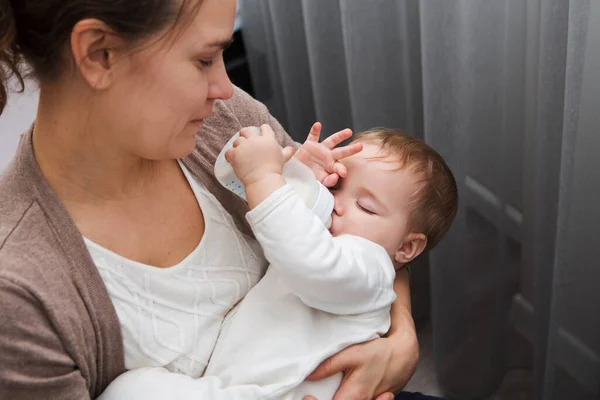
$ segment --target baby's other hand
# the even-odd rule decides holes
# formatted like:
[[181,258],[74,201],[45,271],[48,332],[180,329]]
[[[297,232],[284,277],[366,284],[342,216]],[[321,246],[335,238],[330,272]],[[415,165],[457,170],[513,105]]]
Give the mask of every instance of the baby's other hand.
[[273,174],[282,174],[283,165],[294,155],[294,150],[290,147],[282,150],[276,139],[272,128],[268,125],[262,125],[260,128],[260,133],[254,128],[243,128],[240,132],[240,136],[233,144],[233,148],[229,150],[225,153],[225,158],[232,166],[236,175],[246,187],[262,179],[266,176]]
[[322,128],[321,123],[316,122],[312,127],[306,140],[294,156],[312,169],[315,176],[321,183],[327,187],[333,187],[338,181],[340,177],[343,178],[348,174],[346,168],[340,161],[345,158],[358,153],[362,150],[362,143],[354,143],[344,146],[335,148],[336,146],[352,136],[352,130],[346,129],[340,131],[320,142],[320,136]]

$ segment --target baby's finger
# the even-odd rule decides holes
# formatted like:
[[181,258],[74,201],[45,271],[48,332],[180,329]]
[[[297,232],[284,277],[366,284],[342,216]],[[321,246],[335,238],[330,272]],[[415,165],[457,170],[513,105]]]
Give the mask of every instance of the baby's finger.
[[274,138],[275,136],[275,134],[273,130],[270,125],[266,124],[263,124],[260,128],[260,133],[262,136]]
[[255,127],[245,127],[240,130],[240,137],[247,138],[248,138],[259,135],[260,131]]
[[245,137],[239,137],[232,143],[233,148],[236,148],[240,146],[246,139]]
[[345,129],[338,132],[337,132],[330,136],[321,143],[327,147],[327,148],[332,149],[339,144],[345,140],[350,138],[352,135],[352,130],[348,128]]
[[290,160],[293,156],[295,152],[295,150],[293,147],[289,146],[282,150],[283,158],[284,156],[284,162],[286,162]]
[[312,141],[308,141],[303,144],[302,148],[309,153],[312,157],[323,161],[330,157],[331,151],[327,149],[317,142]]
[[231,164],[233,160],[234,154],[234,150],[232,149],[230,149],[225,152],[225,160],[229,163]]
[[317,142],[318,143],[320,139],[320,136],[322,128],[322,124],[319,122],[315,122],[311,128],[311,129],[307,138],[307,141]]
[[340,177],[345,178],[347,175],[347,169],[344,164],[343,164],[340,162],[335,162],[335,163],[333,166],[333,172],[340,176]]
[[338,148],[332,150],[332,156],[335,161],[338,161],[356,154],[361,152],[363,148],[363,143],[352,143],[352,144]]
[[334,187],[337,183],[339,179],[339,178],[338,174],[334,173],[328,175],[324,178],[322,183],[325,187],[329,188]]

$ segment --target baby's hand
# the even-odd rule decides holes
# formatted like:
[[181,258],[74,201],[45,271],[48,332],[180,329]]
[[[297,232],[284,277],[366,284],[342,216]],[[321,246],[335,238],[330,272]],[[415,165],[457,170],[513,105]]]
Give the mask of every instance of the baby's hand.
[[339,161],[362,151],[362,143],[354,143],[340,147],[335,147],[339,144],[352,136],[352,130],[347,129],[337,132],[321,142],[319,141],[322,127],[321,123],[316,122],[312,127],[305,142],[296,153],[295,157],[313,170],[316,177],[321,183],[327,187],[334,187],[340,178],[345,178],[347,174],[346,167]]
[[294,154],[294,150],[290,147],[282,150],[275,138],[275,134],[269,125],[261,125],[259,134],[255,128],[245,128],[240,131],[240,137],[233,144],[233,148],[229,150],[225,153],[225,158],[232,166],[236,175],[246,187],[255,183],[267,176],[274,174],[281,175],[283,166]]

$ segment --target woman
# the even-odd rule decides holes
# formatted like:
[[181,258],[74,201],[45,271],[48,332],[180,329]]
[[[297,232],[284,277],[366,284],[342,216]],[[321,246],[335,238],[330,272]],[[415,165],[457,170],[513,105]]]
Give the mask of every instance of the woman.
[[[241,126],[271,124],[283,145],[293,143],[262,105],[231,85],[224,68],[222,54],[230,39],[235,17],[236,0],[46,0],[42,1],[0,0],[0,66],[18,76],[24,59],[31,67],[40,85],[40,99],[35,125],[22,139],[17,154],[0,179],[0,393],[2,398],[95,399],[125,368],[169,366],[169,370],[201,375],[225,315],[258,280],[266,265],[244,221],[246,205],[216,182],[211,169],[219,149]],[[344,370],[346,377],[336,396],[345,399],[388,399],[407,382],[417,363],[418,349],[408,294],[408,276],[404,270],[397,277],[398,299],[393,308],[392,327],[388,337],[349,348],[324,363],[311,377],[317,380]],[[153,290],[167,290],[178,270],[198,284],[194,306],[178,315],[154,301]],[[328,161],[314,164],[328,181],[335,180],[333,145],[349,136],[345,130],[321,145]],[[0,67],[0,108],[6,104],[8,78]],[[239,274],[227,275],[236,268],[213,268],[213,260],[242,266]],[[188,330],[171,330],[170,318],[178,318],[177,323],[191,322]],[[180,286],[165,294],[177,302]],[[143,336],[155,329],[152,343]]]

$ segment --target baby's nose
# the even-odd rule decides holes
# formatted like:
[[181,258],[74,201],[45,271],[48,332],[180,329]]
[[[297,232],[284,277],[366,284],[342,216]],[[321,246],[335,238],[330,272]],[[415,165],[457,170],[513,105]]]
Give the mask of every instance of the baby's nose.
[[343,209],[341,198],[340,200],[339,196],[335,195],[334,198],[334,210],[333,208],[334,214],[335,214],[339,216],[343,215],[344,211],[344,207]]

